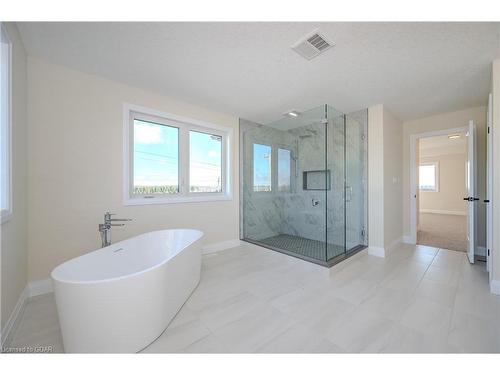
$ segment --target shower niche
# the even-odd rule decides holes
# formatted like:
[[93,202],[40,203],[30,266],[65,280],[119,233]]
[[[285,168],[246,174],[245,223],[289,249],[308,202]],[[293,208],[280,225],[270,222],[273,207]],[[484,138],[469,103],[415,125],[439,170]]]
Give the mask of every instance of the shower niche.
[[367,246],[367,203],[367,109],[344,115],[327,104],[301,113],[296,117],[285,117],[267,124],[260,124],[240,119],[240,236],[243,240],[329,267]]
[[330,182],[331,181],[330,176],[330,170],[319,170],[317,171],[303,171],[303,190],[330,190],[331,187]]

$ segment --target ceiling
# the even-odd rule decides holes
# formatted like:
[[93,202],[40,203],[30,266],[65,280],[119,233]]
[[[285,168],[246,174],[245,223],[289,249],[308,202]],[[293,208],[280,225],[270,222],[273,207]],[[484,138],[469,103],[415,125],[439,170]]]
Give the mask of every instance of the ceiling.
[[[280,118],[283,112],[293,109],[303,111],[326,103],[346,113],[384,102],[401,120],[409,120],[437,113],[485,104],[490,84],[491,61],[500,56],[499,23],[203,23],[17,23],[28,54],[80,70],[157,92],[208,108],[264,123]],[[290,49],[291,45],[317,27],[335,46],[309,62]]]
[[[432,156],[454,154],[465,154],[467,151],[467,134],[464,130],[464,132],[456,132],[441,136],[428,137],[419,139],[420,156],[424,157],[428,156]],[[448,136],[452,134],[459,134],[460,138],[451,139],[450,140]]]

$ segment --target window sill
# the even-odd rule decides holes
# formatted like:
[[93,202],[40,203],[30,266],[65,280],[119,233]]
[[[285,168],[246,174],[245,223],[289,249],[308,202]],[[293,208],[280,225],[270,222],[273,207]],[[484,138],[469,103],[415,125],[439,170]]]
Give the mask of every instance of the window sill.
[[233,200],[233,196],[230,194],[207,195],[189,196],[167,197],[144,198],[142,197],[125,199],[123,203],[125,206],[146,205],[160,205],[167,204],[190,203],[197,203],[219,201],[229,201]]

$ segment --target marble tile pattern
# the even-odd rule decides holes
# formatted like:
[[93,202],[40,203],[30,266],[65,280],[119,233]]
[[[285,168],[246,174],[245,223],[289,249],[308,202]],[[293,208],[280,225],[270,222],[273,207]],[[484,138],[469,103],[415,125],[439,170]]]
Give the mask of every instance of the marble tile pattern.
[[[249,239],[258,240],[264,238],[271,237],[283,233],[282,225],[285,220],[283,209],[284,201],[284,196],[291,193],[265,192],[253,192],[253,143],[273,146],[271,171],[276,170],[277,164],[276,155],[277,151],[277,147],[287,148],[294,152],[295,140],[288,132],[261,125],[244,120],[240,120],[240,132],[243,132],[243,140],[241,144],[241,150],[242,160],[240,173],[242,173],[242,226],[244,237]],[[276,176],[273,175],[273,186],[276,186]],[[291,184],[295,188],[294,179]]]
[[[386,258],[373,257],[364,250],[329,269],[253,245],[246,243],[236,248],[203,256],[201,282],[169,326],[156,341],[143,350],[144,353],[355,353],[363,352],[376,353],[500,353],[500,296],[489,293],[488,278],[484,263],[469,264],[464,253],[430,247],[401,244]],[[20,323],[9,346],[52,346],[56,353],[63,350],[53,295],[34,297],[27,305]]]
[[[311,119],[310,123],[286,131],[241,120],[240,129],[243,133],[242,149],[243,197],[242,213],[244,237],[256,240],[286,234],[318,241],[326,241],[330,244],[343,247],[347,236],[347,249],[366,243],[366,238],[361,236],[361,231],[366,225],[365,197],[366,189],[366,162],[366,139],[361,136],[366,133],[367,117],[362,115],[366,110],[346,116],[346,131],[344,131],[344,117],[332,110],[336,115],[329,119],[326,127],[324,118]],[[254,142],[273,146],[273,154],[279,146],[291,150],[293,159],[291,164],[292,178],[290,192],[252,192],[253,161],[252,146]],[[330,173],[330,190],[303,190],[303,171],[325,170],[325,164]],[[345,203],[344,190],[344,172],[349,186],[349,201]],[[277,167],[276,157],[273,157],[272,169]],[[312,199],[320,201],[318,206],[312,206]]]

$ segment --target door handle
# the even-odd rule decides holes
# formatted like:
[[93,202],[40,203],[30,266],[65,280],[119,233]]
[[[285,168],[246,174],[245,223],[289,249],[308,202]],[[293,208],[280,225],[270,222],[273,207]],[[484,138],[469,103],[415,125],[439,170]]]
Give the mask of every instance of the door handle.
[[478,199],[480,198],[472,197],[466,197],[464,198],[463,199],[463,200],[471,202],[476,201],[480,200]]

